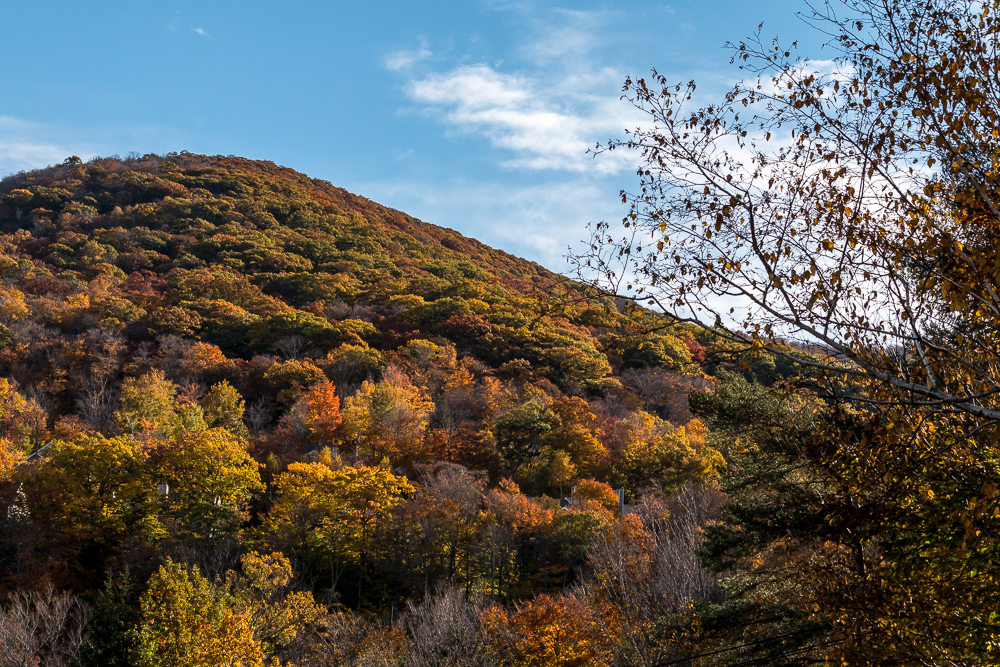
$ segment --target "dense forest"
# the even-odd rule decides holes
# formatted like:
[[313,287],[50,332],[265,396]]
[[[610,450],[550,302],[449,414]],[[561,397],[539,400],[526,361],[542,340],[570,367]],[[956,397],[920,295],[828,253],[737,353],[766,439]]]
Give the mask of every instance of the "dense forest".
[[182,153],[79,161],[9,177],[0,183],[1,296],[0,585],[7,600],[0,633],[16,664],[259,664],[277,659],[298,664],[652,664],[690,651],[695,603],[718,604],[728,597],[696,553],[726,502],[719,475],[802,412],[801,429],[813,418],[810,399],[797,394],[770,400],[763,389],[789,373],[792,366],[771,355],[745,360],[734,346],[692,327],[657,324],[631,302],[592,298],[547,270],[272,163]]
[[725,97],[700,107],[694,82],[679,85],[658,72],[625,79],[622,97],[645,121],[595,151],[633,151],[639,183],[620,197],[628,212],[620,223],[596,222],[566,277],[269,162],[181,153],[80,160],[6,177],[0,188],[0,667],[103,666],[665,667],[854,665],[971,666],[1000,664],[1000,198],[1000,0],[847,0],[810,6],[806,16],[834,60],[811,61],[790,44],[756,35],[731,47],[742,77]]

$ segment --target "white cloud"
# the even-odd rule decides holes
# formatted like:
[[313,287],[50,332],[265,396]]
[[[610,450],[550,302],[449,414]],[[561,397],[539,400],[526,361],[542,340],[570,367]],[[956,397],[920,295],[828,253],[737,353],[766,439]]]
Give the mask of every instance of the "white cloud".
[[595,159],[587,155],[587,150],[610,134],[619,135],[629,123],[627,111],[617,100],[578,92],[557,91],[528,76],[501,73],[485,64],[461,66],[442,74],[433,74],[409,83],[408,92],[412,98],[438,113],[455,128],[487,137],[495,147],[511,151],[515,157],[503,161],[504,166],[537,170],[552,169],[582,172],[596,170],[601,173],[617,172],[626,164],[618,155],[604,154]]
[[384,62],[385,67],[390,70],[395,71],[407,70],[417,63],[430,58],[435,54],[429,49],[425,40],[421,39],[421,45],[419,48],[410,50],[400,50],[389,54],[385,57]]
[[525,53],[539,64],[563,64],[578,63],[607,41],[607,36],[603,34],[601,29],[608,21],[610,17],[607,12],[558,9],[553,12],[555,20],[535,21],[534,36],[524,46]]
[[[589,222],[620,219],[623,214],[617,193],[623,184],[623,172],[633,172],[637,156],[626,151],[587,153],[599,143],[624,136],[626,128],[635,128],[644,118],[619,96],[625,72],[618,60],[620,40],[608,27],[622,18],[610,10],[589,12],[536,6],[534,2],[487,1],[491,9],[518,12],[519,36],[513,41],[495,45],[479,39],[469,39],[462,54],[453,43],[435,49],[434,60],[415,66],[414,51],[391,53],[384,62],[407,77],[402,89],[412,104],[403,111],[417,110],[442,126],[445,136],[473,136],[485,139],[479,158],[525,175],[478,180],[471,172],[449,182],[365,183],[351,185],[368,196],[435,224],[453,227],[488,244],[538,262],[559,273],[568,269],[564,259],[568,246],[579,247]],[[421,42],[421,49],[430,53],[431,45]]]
[[772,95],[786,90],[789,83],[795,85],[810,76],[814,76],[821,80],[825,80],[830,82],[837,81],[842,85],[849,83],[855,72],[853,65],[847,62],[828,59],[804,59],[779,72],[775,76],[761,77],[757,80],[758,89],[768,95]]
[[77,143],[65,144],[48,138],[48,131],[41,125],[24,121],[16,118],[0,116],[0,177],[21,171],[39,168],[62,162],[67,157],[75,154],[87,160],[97,153],[92,147]]
[[202,28],[198,27],[196,28],[191,28],[191,31],[203,37],[211,39],[212,35]]
[[488,9],[495,11],[513,11],[523,13],[527,12],[534,8],[535,3],[531,0],[483,0],[483,6]]
[[63,161],[71,153],[54,145],[34,143],[17,139],[0,138],[0,177],[24,170],[29,170],[47,166]]
[[[403,90],[426,114],[445,124],[449,133],[464,133],[485,137],[496,150],[489,157],[506,168],[606,174],[632,167],[632,158],[621,152],[588,155],[597,143],[623,136],[625,130],[641,121],[636,111],[619,99],[624,73],[608,63],[609,36],[607,26],[620,18],[612,10],[584,11],[519,5],[515,8],[527,30],[522,40],[500,53],[490,53],[489,47],[476,46],[477,54],[454,54],[458,61],[450,69],[410,74]],[[385,59],[391,68],[397,62],[410,67],[416,52],[400,52]],[[430,53],[426,41],[422,41],[422,50]],[[503,63],[513,61],[514,65],[501,69]]]

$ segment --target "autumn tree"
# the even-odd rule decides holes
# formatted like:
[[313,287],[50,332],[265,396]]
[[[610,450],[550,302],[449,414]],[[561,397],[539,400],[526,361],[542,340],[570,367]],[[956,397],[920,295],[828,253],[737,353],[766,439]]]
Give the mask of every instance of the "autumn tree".
[[[814,578],[815,605],[834,619],[837,660],[926,662],[978,660],[996,642],[997,626],[981,621],[997,606],[995,553],[1000,543],[993,484],[1000,474],[993,435],[1000,418],[995,340],[1000,317],[997,289],[1000,152],[995,136],[1000,114],[1000,73],[994,53],[1000,29],[997,3],[850,0],[819,6],[808,18],[826,37],[833,61],[814,61],[799,56],[796,45],[754,37],[733,47],[734,60],[748,77],[716,103],[696,107],[694,84],[675,85],[660,74],[625,80],[624,95],[649,121],[607,149],[634,150],[640,162],[638,189],[621,195],[631,207],[619,233],[603,222],[595,228],[590,249],[577,258],[581,276],[599,291],[675,320],[691,323],[746,348],[751,356],[765,351],[813,370],[830,401],[850,404],[830,416],[808,461],[837,502],[827,504],[827,523],[841,527],[819,562],[801,552],[804,577]],[[824,351],[812,359],[794,354],[788,342]],[[866,608],[859,597],[881,601],[868,612]]]
[[25,302],[25,297],[24,293],[16,289],[8,289],[0,291],[0,320],[5,324],[20,320],[28,316],[30,311]]
[[[843,366],[824,359],[799,362],[879,383],[923,400],[947,401],[972,416],[997,417],[979,395],[990,386],[990,373],[981,369],[973,332],[990,330],[993,285],[983,263],[992,250],[983,245],[982,230],[991,223],[996,175],[992,173],[995,68],[971,55],[985,52],[997,29],[989,9],[901,0],[885,4],[863,1],[846,3],[849,18],[831,13],[812,17],[829,28],[838,61],[826,67],[798,56],[796,47],[767,46],[757,37],[734,47],[734,59],[749,76],[718,104],[691,109],[694,87],[674,86],[661,76],[626,80],[624,96],[652,122],[605,148],[635,150],[642,165],[639,195],[622,194],[632,207],[619,240],[605,222],[595,229],[593,249],[575,259],[597,288],[643,304],[740,342],[750,338],[778,356],[790,355],[779,343],[792,337],[821,344],[852,363]],[[960,391],[943,380],[951,369],[967,373],[970,382]],[[925,341],[967,327],[962,337],[938,341],[949,353],[930,349]],[[971,95],[963,77],[972,77],[987,93]],[[737,298],[741,315],[724,307],[725,298]],[[791,141],[778,140],[778,127]],[[627,271],[613,270],[620,260]]]
[[121,406],[116,416],[122,428],[133,434],[154,433],[164,433],[172,426],[176,411],[177,386],[167,378],[161,370],[153,370],[137,378],[128,378],[122,383]]
[[340,400],[332,383],[328,381],[317,384],[307,390],[296,402],[292,408],[293,418],[305,432],[309,440],[317,446],[330,446],[337,441],[342,420],[340,409]]
[[264,666],[265,655],[253,632],[248,615],[236,610],[231,594],[225,588],[214,585],[198,571],[168,560],[151,579],[141,601],[142,621],[138,629],[140,665],[154,667],[183,664],[198,667],[233,665],[241,667]]
[[400,500],[400,494],[414,490],[405,478],[395,475],[386,466],[333,468],[321,462],[313,463],[293,463],[276,480],[276,494],[278,499],[265,524],[265,531],[276,545],[286,548],[305,564],[311,565],[312,572],[329,571],[332,590],[336,590],[338,579],[348,567],[358,568],[358,605],[362,601],[365,570],[379,525],[389,519],[389,512]]
[[47,417],[44,411],[37,402],[27,399],[19,392],[17,382],[0,377],[0,433],[17,445],[29,449],[40,444],[39,441],[45,431]]
[[384,456],[397,463],[421,458],[424,432],[427,426],[429,416],[434,406],[420,387],[415,386],[407,375],[397,368],[389,367],[380,382],[365,381],[356,394],[345,400],[342,416],[344,432],[348,442],[354,444],[357,453],[371,461],[380,461]]
[[321,617],[322,608],[316,604],[311,593],[294,590],[294,578],[290,562],[280,553],[262,554],[252,552],[241,557],[241,573],[230,571],[227,575],[226,583],[232,596],[233,611],[247,619],[255,640],[266,655],[272,655],[295,640],[307,625]]
[[346,559],[347,537],[336,520],[338,508],[334,490],[334,469],[322,462],[309,463],[293,463],[275,479],[275,492],[277,499],[266,520],[264,530],[270,543],[296,559],[300,567],[311,576],[323,571],[329,572],[331,588],[335,590],[339,578],[343,571]]
[[181,533],[205,536],[215,533],[235,530],[245,517],[250,501],[264,489],[256,463],[247,452],[244,443],[221,427],[202,431],[183,431],[169,440],[155,442],[151,455],[151,464],[159,486],[162,516]]
[[264,378],[275,391],[277,404],[283,407],[291,405],[308,388],[326,380],[322,371],[314,364],[308,360],[301,361],[295,360],[290,360],[285,362],[275,364],[264,373]]
[[450,345],[438,345],[430,341],[422,339],[417,339],[400,348],[397,353],[403,358],[409,376],[414,383],[424,388],[431,394],[436,394],[456,370],[456,350]]
[[497,653],[499,658],[509,651],[517,667],[583,667],[587,665],[603,666],[609,664],[598,635],[589,621],[584,602],[578,598],[568,595],[554,597],[544,594],[510,614],[496,606],[483,611],[484,624],[493,641],[490,648]]
[[245,437],[250,434],[242,419],[245,413],[245,402],[239,392],[227,381],[222,381],[212,387],[202,401],[202,406],[206,423],[210,427],[223,427],[236,436]]
[[15,469],[26,459],[26,454],[7,439],[0,439],[0,483],[9,482],[13,476]]
[[452,584],[471,581],[470,558],[476,547],[486,480],[459,465],[447,463],[439,463],[421,468],[420,489],[421,512],[420,521],[420,533],[425,541],[426,550],[422,555],[425,589],[431,578],[427,573],[435,572]]
[[512,480],[501,480],[498,486],[485,493],[485,512],[481,524],[475,565],[479,579],[478,587],[495,600],[509,598],[522,573],[523,546],[540,542],[550,531],[556,511],[552,504],[544,505],[528,498]]
[[618,495],[608,484],[592,479],[583,479],[574,487],[573,494],[573,498],[575,502],[593,502],[606,509],[613,512],[620,511],[620,503]]
[[357,553],[359,573],[358,598],[357,606],[360,610],[362,604],[367,564],[373,549],[377,547],[376,537],[379,525],[389,519],[389,510],[398,503],[402,494],[412,492],[413,488],[405,479],[392,473],[385,464],[376,467],[344,468],[341,472],[343,480],[342,485],[340,519],[349,527],[352,547]]
[[54,442],[46,449],[44,458],[21,468],[21,476],[32,517],[54,531],[61,541],[71,540],[84,547],[98,560],[112,556],[121,542],[133,534],[151,538],[156,532],[155,509],[153,501],[156,483],[148,469],[139,443],[129,436],[110,438],[94,435],[80,437],[71,441]]
[[554,450],[566,452],[574,465],[583,473],[592,475],[606,470],[608,459],[608,452],[599,439],[601,433],[595,423],[596,419],[586,402],[577,397],[562,397],[552,402],[550,408],[558,418],[558,425],[542,437],[543,443]]
[[647,413],[640,412],[621,420],[616,427],[624,437],[623,446],[613,464],[612,477],[616,483],[634,493],[651,482],[657,482],[668,487],[673,487],[691,479],[710,478],[723,469],[725,462],[721,454],[706,442],[704,425],[696,419],[683,427],[676,427]]

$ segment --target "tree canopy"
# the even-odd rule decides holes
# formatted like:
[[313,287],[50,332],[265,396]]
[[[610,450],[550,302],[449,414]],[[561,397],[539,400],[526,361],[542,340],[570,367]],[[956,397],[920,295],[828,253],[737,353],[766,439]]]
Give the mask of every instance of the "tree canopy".
[[0,641],[16,664],[157,664],[608,665],[992,664],[998,637],[1000,521],[997,367],[998,84],[996,3],[929,0],[848,0],[819,6],[804,18],[827,39],[822,61],[799,57],[797,45],[755,36],[731,48],[744,79],[722,98],[703,102],[693,83],[679,86],[660,74],[626,79],[624,97],[646,114],[646,122],[602,150],[632,151],[641,166],[622,229],[598,223],[574,281],[272,163],[185,153],[76,160],[0,180]]
[[623,298],[728,338],[754,354],[765,352],[813,370],[807,382],[834,408],[812,432],[799,434],[802,462],[821,497],[807,502],[827,524],[813,529],[832,546],[819,552],[788,551],[809,582],[801,592],[832,619],[845,655],[857,660],[960,661],[983,655],[996,642],[996,508],[998,397],[996,346],[1000,312],[996,292],[1000,252],[996,244],[1000,70],[995,56],[1000,30],[996,3],[852,0],[821,5],[804,17],[827,37],[828,61],[800,57],[796,43],[755,37],[732,46],[733,60],[747,76],[718,102],[698,107],[695,84],[677,85],[659,73],[625,80],[624,97],[646,115],[646,122],[604,150],[634,150],[640,162],[638,190],[621,196],[631,206],[620,233],[604,222],[594,228],[590,249],[576,258],[579,275],[603,294]]

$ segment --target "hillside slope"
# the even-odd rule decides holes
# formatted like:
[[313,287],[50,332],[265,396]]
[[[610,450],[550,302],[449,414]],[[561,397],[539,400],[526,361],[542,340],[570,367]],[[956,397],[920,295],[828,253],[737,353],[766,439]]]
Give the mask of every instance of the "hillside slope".
[[[217,346],[227,358],[248,360],[259,354],[318,360],[345,346],[392,351],[416,338],[446,341],[494,369],[520,359],[569,394],[589,395],[613,385],[607,349],[625,321],[616,312],[592,307],[558,308],[539,295],[559,278],[544,268],[272,163],[183,154],[130,160],[101,159],[15,175],[0,182],[0,227],[4,232],[0,272],[13,291],[7,294],[2,370],[56,403],[58,413],[73,412],[95,384],[105,385],[110,366],[123,372],[122,359],[163,350],[165,340],[198,341]],[[643,349],[624,349],[610,360],[618,365],[685,367],[696,343],[662,335]],[[61,349],[70,338],[81,349],[68,357]],[[250,401],[266,397],[250,388]],[[29,364],[23,357],[25,345],[31,348]]]
[[[622,488],[629,503],[651,485],[666,488],[714,475],[725,462],[688,408],[688,391],[712,385],[697,366],[704,349],[692,332],[669,328],[637,338],[615,304],[553,298],[550,288],[562,279],[544,268],[271,163],[182,153],[133,159],[94,159],[11,176],[0,184],[0,546],[0,590],[22,590],[52,582],[92,596],[108,573],[127,565],[145,581],[166,558],[180,559],[218,577],[251,547],[284,553],[317,593],[377,611],[401,604],[445,576],[505,600],[527,599],[556,581],[568,586],[583,561],[585,544],[619,509],[612,487]],[[369,493],[355,533],[341,533],[344,493]],[[580,511],[558,514],[555,499],[577,493]],[[439,532],[445,509],[459,534]],[[474,536],[493,530],[503,544]]]

